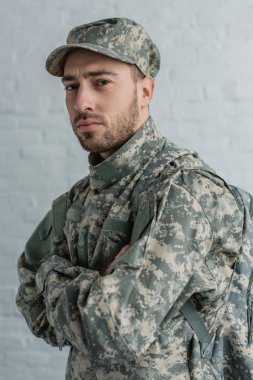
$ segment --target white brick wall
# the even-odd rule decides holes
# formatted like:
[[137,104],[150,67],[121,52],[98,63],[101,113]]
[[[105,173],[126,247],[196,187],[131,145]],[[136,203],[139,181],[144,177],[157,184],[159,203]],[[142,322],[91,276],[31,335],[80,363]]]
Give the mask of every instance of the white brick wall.
[[253,128],[253,0],[247,0],[104,0],[57,0],[53,1],[31,0],[2,0],[0,16],[1,75],[0,110],[0,190],[1,202],[0,225],[1,242],[0,291],[0,380],[40,380],[49,379],[59,380],[64,378],[67,350],[61,352],[32,337],[15,307],[14,298],[17,286],[16,261],[28,237],[55,197],[66,190],[87,172],[86,156],[72,135],[64,105],[64,93],[58,80],[48,75],[44,68],[44,62],[49,52],[64,41],[67,31],[75,25],[106,17],[117,16],[132,17],[144,25],[160,48],[162,57],[162,68],[157,80],[156,94],[151,110],[158,126],[172,140],[198,151],[204,158],[230,182],[241,186],[253,192]]

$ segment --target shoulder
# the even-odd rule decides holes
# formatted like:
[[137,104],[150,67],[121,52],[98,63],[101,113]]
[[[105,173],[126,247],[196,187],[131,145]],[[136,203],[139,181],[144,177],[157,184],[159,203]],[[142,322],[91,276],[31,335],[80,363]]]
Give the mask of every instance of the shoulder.
[[169,167],[164,170],[161,176],[160,187],[161,197],[164,191],[168,192],[168,188],[173,188],[175,192],[179,191],[183,189],[188,193],[191,198],[198,202],[208,219],[213,220],[214,214],[225,215],[234,215],[235,212],[239,212],[238,206],[234,195],[226,181],[201,159],[197,154],[193,153],[175,159],[173,163],[173,169],[169,168]]
[[176,205],[181,205],[186,208],[192,205],[202,211],[203,217],[207,219],[214,233],[219,237],[232,229],[241,231],[242,225],[242,220],[239,208],[235,198],[229,186],[224,179],[220,176],[199,157],[197,153],[184,148],[179,147],[172,143],[168,143],[165,147],[163,151],[159,153],[160,157],[153,161],[140,180],[134,193],[137,197],[136,202],[138,210],[145,207],[145,203],[157,204],[166,202],[167,212]]
[[158,159],[157,167],[153,171],[158,173],[156,180],[152,182],[151,187],[154,185],[154,190],[162,196],[163,192],[168,193],[168,188],[172,187],[185,190],[198,202],[205,208],[211,207],[210,200],[218,205],[219,202],[229,204],[233,208],[237,208],[237,204],[232,191],[226,181],[213,169],[199,157],[198,153],[185,148],[180,147],[172,143],[168,142],[166,145],[164,150],[160,154],[163,159]]
[[164,179],[161,181],[160,192],[160,200],[164,199],[164,197],[168,198],[167,204],[169,209],[174,204],[181,204],[185,209],[191,205],[202,210],[202,215],[208,222],[211,228],[213,239],[213,247],[221,247],[229,251],[237,251],[241,243],[241,239],[243,227],[243,218],[236,199],[230,187],[224,179],[197,157],[190,158],[189,155],[186,159],[187,162],[182,162],[175,163],[175,172],[172,176],[165,171],[162,175]]

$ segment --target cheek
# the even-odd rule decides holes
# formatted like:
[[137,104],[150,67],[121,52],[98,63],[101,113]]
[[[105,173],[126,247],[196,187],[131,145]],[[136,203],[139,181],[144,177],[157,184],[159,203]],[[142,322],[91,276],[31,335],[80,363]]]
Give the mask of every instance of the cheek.
[[132,99],[132,97],[131,96],[124,93],[124,90],[121,94],[120,92],[117,96],[114,96],[110,99],[106,99],[104,103],[105,106],[110,113],[117,114],[121,112],[131,103]]

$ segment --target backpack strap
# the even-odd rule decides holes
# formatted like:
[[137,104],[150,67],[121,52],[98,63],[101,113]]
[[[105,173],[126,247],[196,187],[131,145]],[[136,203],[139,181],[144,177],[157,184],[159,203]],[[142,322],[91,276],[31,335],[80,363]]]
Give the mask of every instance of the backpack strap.
[[[213,353],[206,350],[207,346],[211,343],[213,336],[208,330],[202,318],[189,298],[179,310],[183,315],[189,324],[196,334],[199,340],[201,348],[202,356],[206,358],[210,358]],[[152,207],[153,196],[151,202],[146,202],[143,208],[139,212],[136,217],[133,228],[131,239],[131,244],[138,240],[152,218],[154,214],[154,207]],[[167,167],[177,159],[179,165],[174,169],[172,164],[171,173],[172,176],[185,167],[183,161],[187,156],[192,155],[196,157],[195,153],[183,151],[173,157],[169,157],[166,162]],[[146,191],[147,188],[151,188],[151,183],[147,183],[147,179],[149,178],[149,168],[148,166],[143,175],[139,181],[135,190],[140,198],[143,190]],[[201,169],[209,172],[213,175],[216,175],[203,164],[203,166],[200,166],[198,161],[198,163],[194,169]],[[164,160],[163,156],[161,160]],[[185,168],[187,168],[186,164]]]
[[[253,342],[253,296],[252,292],[253,288],[253,271],[251,271],[249,278],[249,280],[247,292],[246,296],[247,300],[247,312],[248,332],[248,343],[250,346]],[[243,213],[243,208],[246,207],[248,211],[251,218],[252,220],[253,218],[253,199],[252,195],[244,190],[241,189],[233,186],[230,186],[231,190],[239,204],[240,201],[241,203],[241,209]]]
[[[213,336],[208,330],[202,318],[190,300],[188,299],[179,310],[183,315],[191,327],[194,331],[198,338],[201,346],[202,356],[204,355],[204,352],[207,346],[211,343]],[[208,358],[206,354],[205,353],[205,358]]]
[[243,211],[243,207],[246,207],[247,208],[252,219],[253,219],[253,198],[251,194],[246,191],[234,186],[230,185],[229,187],[233,194],[241,210]]
[[40,263],[44,258],[50,254],[53,248],[54,241],[54,237],[60,240],[63,236],[63,230],[65,223],[67,208],[68,193],[65,193],[54,201],[51,209],[45,216],[36,228],[31,236],[27,242],[24,250],[26,258],[28,262],[34,269],[38,269]]
[[[212,336],[209,332],[204,322],[196,309],[189,299],[184,304],[180,309],[181,313],[182,313],[198,337],[202,347],[206,347],[212,340]],[[237,187],[228,184],[228,187],[232,193],[236,201],[238,206],[242,213],[245,207],[249,210],[250,217],[253,218],[253,198],[251,194]],[[252,295],[249,293],[253,283],[253,273],[252,271],[249,280],[248,290],[247,295],[247,301],[248,307],[247,311],[249,331],[248,338],[248,344],[252,344],[253,340],[253,304]],[[206,352],[204,356],[206,359]],[[202,352],[202,358],[203,356],[203,350]]]
[[68,193],[66,193],[61,196],[55,200],[53,201],[52,208],[52,226],[56,236],[60,238],[61,237],[63,236],[63,229],[65,225],[66,217],[68,206],[67,202],[68,200]]

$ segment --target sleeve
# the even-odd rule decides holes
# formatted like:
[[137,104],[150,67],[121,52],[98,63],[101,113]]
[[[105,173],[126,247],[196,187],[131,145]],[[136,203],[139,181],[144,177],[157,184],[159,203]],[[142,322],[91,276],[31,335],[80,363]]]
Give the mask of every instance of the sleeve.
[[[57,204],[56,211],[53,216],[53,209],[49,211],[37,227],[26,244],[25,249],[18,261],[18,272],[20,284],[16,298],[17,307],[24,317],[30,329],[35,336],[42,338],[50,345],[61,347],[68,343],[60,338],[57,332],[48,322],[46,314],[46,310],[43,296],[37,290],[35,280],[37,270],[44,258],[57,252],[59,257],[68,257],[68,251],[67,243],[63,238],[59,231],[54,227],[53,219],[60,216],[60,220],[64,219],[60,213],[63,208],[58,206],[62,203],[62,199],[65,201],[66,196],[58,198],[53,207]],[[60,223],[56,221],[55,226],[60,227]]]
[[54,255],[46,259],[41,266],[36,276],[37,289],[43,295],[46,307],[48,321],[58,334],[84,353],[89,352],[101,361],[109,360],[111,364],[127,360],[134,360],[146,351],[159,335],[159,329],[163,320],[180,298],[189,284],[198,284],[191,287],[191,292],[198,291],[199,278],[203,279],[202,287],[213,286],[216,280],[212,279],[212,284],[206,285],[205,280],[207,269],[205,265],[205,256],[209,250],[212,243],[212,231],[208,220],[201,206],[191,194],[182,186],[172,183],[155,204],[153,216],[141,237],[135,242],[131,246],[116,266],[114,272],[108,275],[100,276],[98,272],[78,267],[72,266],[70,262]]
[[47,320],[46,311],[43,296],[37,292],[35,280],[36,272],[28,263],[24,253],[23,252],[18,261],[18,271],[20,283],[16,298],[16,303],[19,310],[22,314],[26,321],[28,326],[34,335],[45,340],[49,344],[53,346],[60,346],[60,341],[58,340],[53,328],[49,324]]

